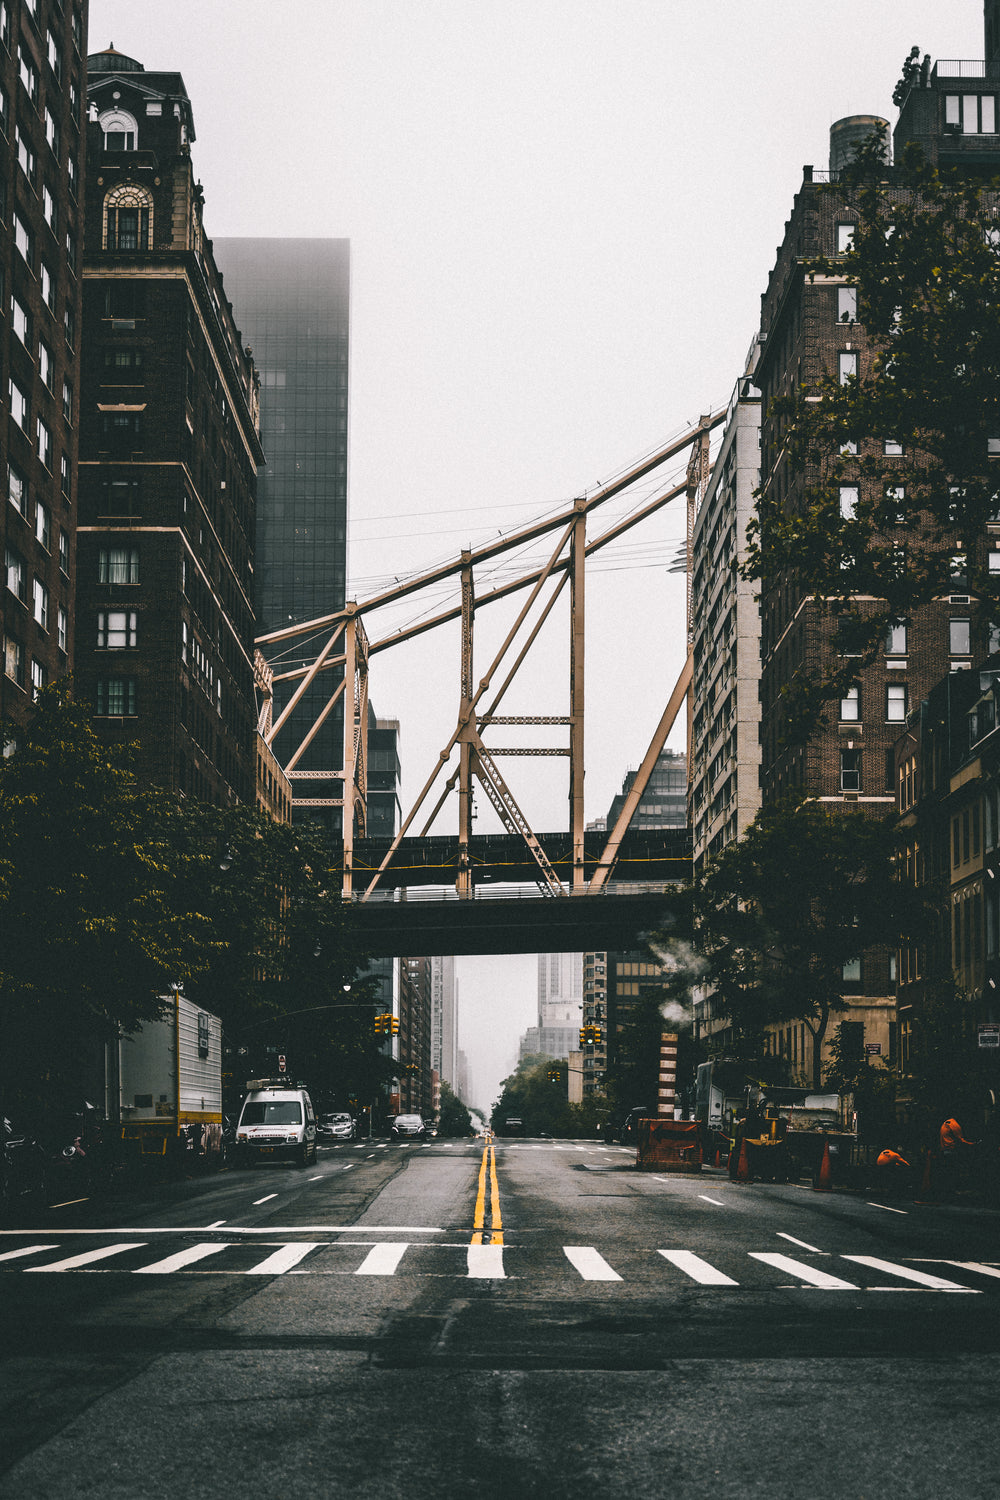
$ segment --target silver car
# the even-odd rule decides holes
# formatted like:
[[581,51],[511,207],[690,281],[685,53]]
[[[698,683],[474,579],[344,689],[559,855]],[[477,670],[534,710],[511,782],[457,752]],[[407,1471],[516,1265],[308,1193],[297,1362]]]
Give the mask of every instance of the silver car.
[[414,1140],[423,1139],[426,1134],[426,1129],[421,1116],[417,1114],[401,1114],[396,1117],[391,1127],[391,1138],[397,1140]]

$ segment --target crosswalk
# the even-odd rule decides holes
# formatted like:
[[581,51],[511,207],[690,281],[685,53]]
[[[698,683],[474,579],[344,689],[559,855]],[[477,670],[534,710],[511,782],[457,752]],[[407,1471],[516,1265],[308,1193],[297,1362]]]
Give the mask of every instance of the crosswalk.
[[1000,1291],[1000,1262],[902,1256],[894,1261],[863,1254],[817,1252],[809,1258],[768,1250],[728,1250],[724,1268],[690,1250],[670,1246],[623,1250],[619,1247],[496,1244],[365,1236],[363,1227],[349,1235],[269,1240],[233,1235],[208,1238],[188,1232],[170,1244],[115,1237],[96,1245],[71,1234],[13,1244],[9,1235],[0,1240],[0,1272],[40,1275],[115,1273],[140,1276],[233,1275],[268,1278],[295,1275],[389,1278],[404,1274],[489,1280],[569,1280],[608,1287],[629,1282],[670,1290],[686,1286],[721,1289],[892,1292],[900,1291],[978,1294]]

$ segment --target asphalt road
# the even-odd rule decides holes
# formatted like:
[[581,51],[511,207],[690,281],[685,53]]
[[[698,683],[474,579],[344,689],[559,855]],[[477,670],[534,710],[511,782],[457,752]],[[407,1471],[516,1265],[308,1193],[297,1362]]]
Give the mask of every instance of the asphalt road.
[[717,1170],[686,1178],[636,1170],[631,1151],[594,1142],[498,1141],[493,1152],[481,1141],[401,1145],[379,1142],[322,1147],[315,1168],[269,1165],[164,1185],[138,1198],[52,1207],[0,1235],[0,1497],[117,1500],[349,1496],[418,1500],[458,1497],[724,1497],[983,1500],[1000,1492],[1000,1258],[1000,1214],[968,1205],[924,1207],[796,1186],[735,1185]]

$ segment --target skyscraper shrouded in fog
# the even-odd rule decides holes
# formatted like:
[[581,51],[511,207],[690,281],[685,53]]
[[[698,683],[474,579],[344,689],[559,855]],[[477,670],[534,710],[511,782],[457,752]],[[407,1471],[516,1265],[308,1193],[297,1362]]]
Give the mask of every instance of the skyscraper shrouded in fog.
[[[259,483],[256,610],[260,635],[340,610],[345,603],[347,518],[350,249],[347,239],[224,238],[214,241],[215,253],[240,325],[261,373],[261,431],[267,462]],[[309,778],[293,780],[293,810],[336,829],[340,827],[340,782],[332,775],[343,766],[343,717],[339,703],[324,722],[297,765]],[[306,736],[340,679],[336,670],[320,675],[275,741],[275,754],[283,765]],[[300,640],[268,649],[269,660],[277,673],[308,662],[309,642]],[[276,717],[292,690],[278,683],[274,707]]]

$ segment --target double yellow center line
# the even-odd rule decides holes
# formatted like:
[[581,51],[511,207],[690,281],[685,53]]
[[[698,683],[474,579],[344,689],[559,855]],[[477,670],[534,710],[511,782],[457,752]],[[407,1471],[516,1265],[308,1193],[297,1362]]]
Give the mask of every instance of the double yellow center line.
[[[479,1176],[472,1240],[473,1245],[493,1244],[503,1245],[503,1237],[495,1159],[495,1153],[492,1136],[487,1136],[487,1143],[484,1149]],[[487,1205],[487,1177],[489,1181],[489,1202]]]

